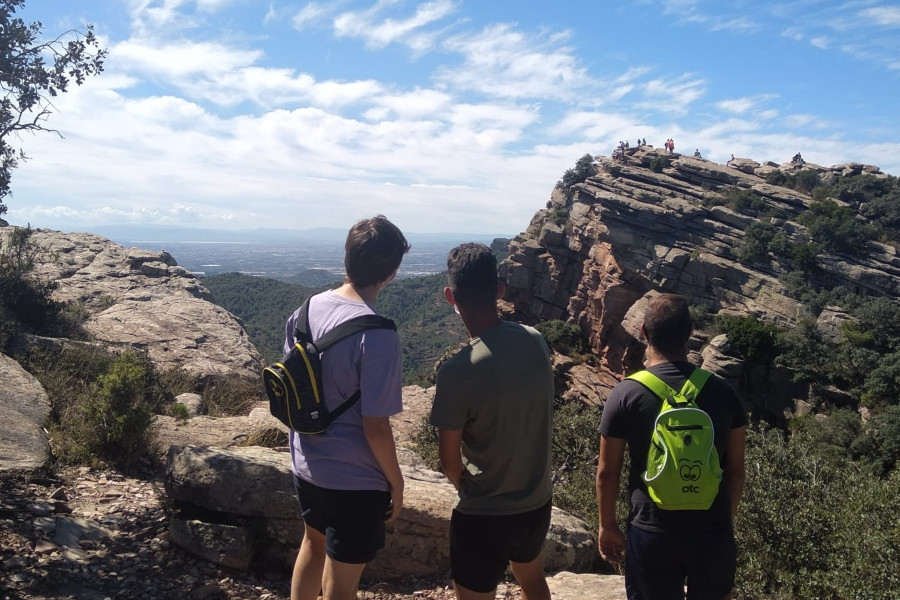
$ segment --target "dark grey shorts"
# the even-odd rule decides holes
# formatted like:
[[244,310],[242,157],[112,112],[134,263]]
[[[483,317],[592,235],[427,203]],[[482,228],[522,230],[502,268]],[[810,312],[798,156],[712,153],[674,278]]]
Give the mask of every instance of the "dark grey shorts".
[[389,492],[377,490],[334,490],[319,487],[298,477],[293,476],[305,524],[326,536],[326,554],[333,559],[343,563],[358,564],[370,562],[385,543],[385,521],[391,500]]
[[552,502],[548,501],[543,507],[529,512],[511,515],[466,515],[454,510],[451,519],[450,532],[451,576],[456,583],[472,591],[485,593],[493,591],[502,580],[509,562],[526,563],[539,557],[550,525]]

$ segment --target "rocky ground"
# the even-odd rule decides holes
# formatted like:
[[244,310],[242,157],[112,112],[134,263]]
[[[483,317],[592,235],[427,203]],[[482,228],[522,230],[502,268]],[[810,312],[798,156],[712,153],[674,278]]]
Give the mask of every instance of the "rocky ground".
[[[169,543],[165,497],[160,479],[150,470],[141,478],[124,477],[118,473],[80,468],[66,469],[54,476],[6,472],[0,480],[0,600],[98,600],[120,598],[155,600],[187,598],[193,600],[239,599],[282,600],[289,598],[289,572],[268,570],[262,565],[248,572],[235,571],[193,557]],[[449,576],[429,579],[407,578],[400,582],[363,581],[359,598],[453,599]],[[500,587],[497,598],[521,598],[518,587],[512,583]]]

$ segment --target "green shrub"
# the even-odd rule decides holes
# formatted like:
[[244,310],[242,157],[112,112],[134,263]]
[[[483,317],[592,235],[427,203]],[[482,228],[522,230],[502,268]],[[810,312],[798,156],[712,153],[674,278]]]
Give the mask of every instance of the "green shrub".
[[776,337],[779,332],[778,328],[773,325],[764,322],[753,316],[739,317],[724,315],[717,315],[715,321],[717,328],[728,336],[729,341],[743,356],[746,360],[754,362],[763,362],[774,357],[776,346]]
[[771,185],[778,186],[793,187],[787,175],[779,170],[775,170],[767,174],[765,178],[767,183]]
[[568,169],[557,183],[555,187],[558,189],[567,189],[573,185],[584,182],[589,177],[596,173],[596,169],[593,157],[588,153],[579,158],[575,165],[575,169]]
[[178,421],[183,423],[189,420],[190,416],[188,409],[185,404],[178,402],[172,404],[171,409],[171,415]]
[[661,173],[672,164],[669,159],[665,157],[654,157],[650,162],[650,170],[656,173]]
[[799,216],[798,221],[808,228],[812,240],[820,244],[826,250],[842,252],[853,254],[859,254],[864,253],[866,242],[874,236],[874,229],[858,219],[850,208],[840,205],[832,199],[826,199],[819,201],[814,201],[807,210]]
[[559,353],[572,357],[576,357],[583,354],[588,351],[587,345],[581,330],[577,325],[567,323],[560,320],[549,320],[537,324],[535,327],[542,335],[552,349]]
[[760,433],[748,431],[747,478],[744,495],[735,525],[738,548],[738,569],[734,593],[741,600],[785,599],[802,598],[878,599],[891,597],[900,586],[900,575],[892,559],[900,554],[900,513],[896,509],[896,497],[900,490],[900,476],[880,480],[849,462],[834,462],[820,456],[803,436],[784,437],[776,432]]
[[750,215],[758,215],[766,209],[768,205],[764,197],[754,191],[739,188],[733,189],[726,190],[723,194],[724,204],[733,210],[740,213]]
[[439,442],[437,428],[430,425],[428,413],[422,418],[417,432],[413,439],[413,448],[417,455],[422,458],[426,466],[431,469],[436,471],[441,472],[438,448]]
[[790,252],[791,259],[797,269],[808,277],[812,273],[816,270],[818,256],[821,250],[820,244],[811,242],[792,245]]
[[130,351],[117,355],[105,350],[87,345],[76,345],[54,350],[33,350],[27,358],[29,370],[37,374],[51,401],[51,443],[56,459],[65,464],[82,464],[109,463],[127,469],[140,459],[150,455],[152,440],[149,431],[152,416],[165,402],[165,393],[157,384],[152,366],[145,356]]
[[568,220],[569,212],[567,208],[560,206],[556,206],[547,212],[547,219],[557,225],[565,225]]
[[747,226],[743,232],[743,236],[735,248],[734,253],[742,262],[750,264],[768,259],[768,248],[774,237],[775,233],[771,226],[758,221],[754,221]]
[[691,304],[689,308],[690,315],[696,329],[701,330],[710,322],[711,318],[708,308],[704,305],[695,305]]
[[578,402],[567,402],[555,407],[553,418],[552,457],[554,490],[553,499],[554,505],[581,517],[595,528],[598,523],[595,492],[595,479],[599,438],[598,428],[600,415],[599,408],[584,405]]
[[818,174],[812,170],[803,170],[796,174],[793,187],[798,191],[805,193],[812,193],[815,188],[821,185],[821,181]]

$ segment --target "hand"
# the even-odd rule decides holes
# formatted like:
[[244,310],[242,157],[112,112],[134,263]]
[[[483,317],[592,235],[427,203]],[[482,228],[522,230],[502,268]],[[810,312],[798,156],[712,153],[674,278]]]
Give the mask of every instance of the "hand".
[[389,523],[395,521],[399,516],[403,503],[403,483],[399,485],[392,485],[390,493],[391,495],[391,503],[385,514],[385,521]]
[[623,563],[625,543],[625,537],[617,525],[612,528],[600,528],[598,536],[598,544],[600,556],[608,562],[618,564]]

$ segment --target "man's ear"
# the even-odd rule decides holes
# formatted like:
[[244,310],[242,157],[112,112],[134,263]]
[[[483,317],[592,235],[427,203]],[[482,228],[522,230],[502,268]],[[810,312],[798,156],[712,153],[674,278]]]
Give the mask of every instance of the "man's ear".
[[502,280],[498,280],[497,287],[497,294],[496,299],[501,301],[506,292],[506,283]]
[[444,296],[447,302],[451,305],[455,305],[455,300],[452,293],[451,288],[447,285],[444,289]]
[[648,340],[644,324],[642,323],[640,327],[640,333],[644,340],[646,341]]

